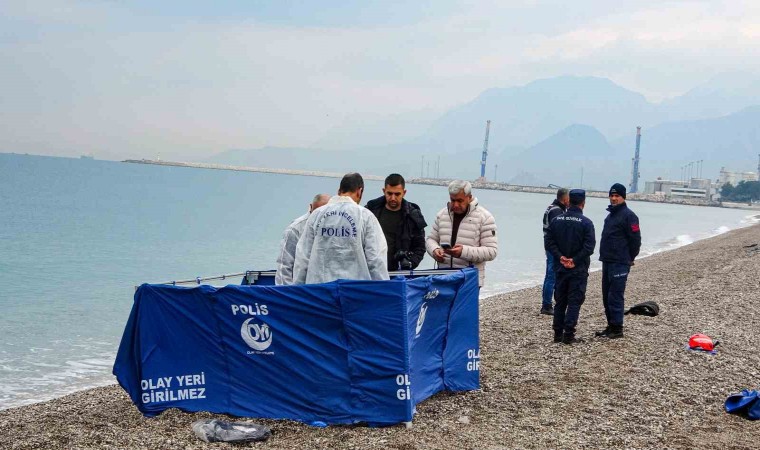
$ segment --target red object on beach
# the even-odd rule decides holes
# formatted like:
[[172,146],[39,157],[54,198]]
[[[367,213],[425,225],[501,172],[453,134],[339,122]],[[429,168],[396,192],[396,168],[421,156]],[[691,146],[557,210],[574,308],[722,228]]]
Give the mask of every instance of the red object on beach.
[[703,334],[695,334],[690,337],[689,342],[689,347],[694,350],[713,351],[715,347],[720,342],[714,341],[708,336]]

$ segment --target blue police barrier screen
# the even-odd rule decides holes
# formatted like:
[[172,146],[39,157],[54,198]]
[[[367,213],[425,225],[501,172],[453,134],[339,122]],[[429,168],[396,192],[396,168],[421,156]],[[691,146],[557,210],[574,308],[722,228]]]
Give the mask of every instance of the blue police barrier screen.
[[362,281],[340,280],[331,283],[293,286],[200,286],[191,288],[144,284],[138,288],[112,373],[140,411],[150,418],[169,408],[230,414],[237,416],[345,424],[361,422],[389,424],[413,420],[415,405],[441,390],[460,391],[479,389],[478,270],[469,268],[447,274],[386,281]]

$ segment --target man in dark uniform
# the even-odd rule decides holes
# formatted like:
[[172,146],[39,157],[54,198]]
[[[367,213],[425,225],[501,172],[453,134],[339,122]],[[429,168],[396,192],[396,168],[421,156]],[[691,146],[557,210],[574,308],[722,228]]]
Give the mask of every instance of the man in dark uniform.
[[[559,263],[548,250],[546,253],[546,267],[545,276],[542,293],[542,304],[540,314],[553,315],[552,299],[556,280],[555,273],[555,268]],[[568,189],[564,188],[560,188],[557,192],[556,198],[546,209],[543,216],[543,233],[546,234],[552,220],[566,211],[569,203]]]
[[602,280],[602,289],[603,301],[607,323],[605,330],[597,332],[596,335],[612,339],[623,338],[624,294],[628,275],[636,257],[640,253],[641,239],[639,220],[635,213],[628,208],[625,201],[626,195],[626,189],[622,184],[616,183],[611,188],[609,192],[610,204],[607,209],[609,213],[605,220],[600,243],[600,259],[603,263]]
[[422,260],[426,252],[424,229],[427,225],[418,205],[407,201],[404,197],[406,193],[404,178],[398,174],[390,174],[385,180],[383,191],[384,195],[368,202],[366,206],[375,216],[379,221],[388,245],[388,271],[409,270],[416,268]]
[[581,189],[574,189],[569,192],[569,209],[552,220],[544,237],[545,250],[551,253],[559,263],[556,267],[556,281],[554,293],[555,303],[553,322],[554,341],[569,344],[579,342],[575,335],[580,309],[585,299],[590,259],[595,247],[595,233],[592,221],[583,215],[582,211],[585,206],[585,191]]

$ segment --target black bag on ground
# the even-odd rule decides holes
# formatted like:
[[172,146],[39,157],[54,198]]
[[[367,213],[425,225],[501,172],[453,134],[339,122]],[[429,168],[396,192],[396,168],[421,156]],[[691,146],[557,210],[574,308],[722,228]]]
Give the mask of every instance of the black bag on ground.
[[653,301],[647,301],[642,303],[634,305],[623,314],[628,315],[626,314],[643,315],[653,317],[659,315],[659,306]]

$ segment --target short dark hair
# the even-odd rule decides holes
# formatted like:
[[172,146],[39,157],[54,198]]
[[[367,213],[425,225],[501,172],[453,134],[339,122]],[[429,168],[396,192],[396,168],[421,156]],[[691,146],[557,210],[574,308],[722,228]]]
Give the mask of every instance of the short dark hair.
[[557,200],[560,200],[566,196],[570,195],[569,194],[569,190],[566,188],[559,188],[557,191]]
[[364,182],[362,176],[358,173],[347,173],[341,180],[339,189],[339,193],[347,193],[356,192],[360,189],[364,189]]
[[569,199],[569,201],[570,205],[575,206],[580,206],[584,201],[585,203],[585,197],[583,198],[572,196]]
[[401,185],[403,189],[404,187],[405,189],[405,182],[404,177],[399,174],[395,173],[391,173],[393,174],[388,175],[385,180],[385,185],[388,186],[396,186]]

